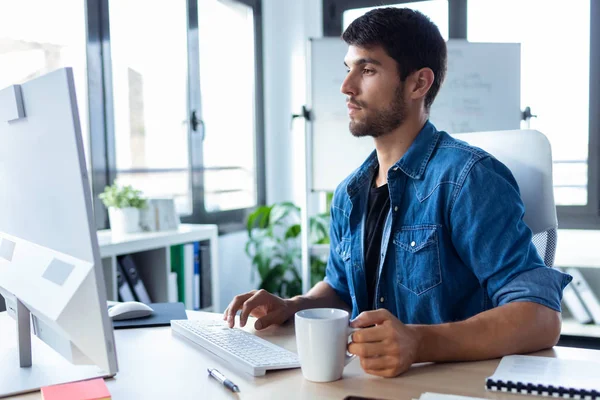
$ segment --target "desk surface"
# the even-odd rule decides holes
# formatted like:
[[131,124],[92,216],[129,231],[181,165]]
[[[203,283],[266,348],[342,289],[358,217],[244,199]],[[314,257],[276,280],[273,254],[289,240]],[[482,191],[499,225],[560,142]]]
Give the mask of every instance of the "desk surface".
[[[418,398],[422,392],[439,392],[494,399],[532,399],[538,396],[523,396],[485,391],[484,386],[485,378],[493,374],[499,360],[438,364],[417,364],[400,377],[389,379],[368,375],[363,372],[357,359],[353,361],[345,368],[342,380],[329,383],[315,383],[304,380],[300,369],[269,372],[264,377],[253,377],[237,370],[232,366],[181,337],[172,335],[170,327],[118,330],[114,331],[120,370],[117,376],[106,381],[113,399],[250,399],[342,399],[348,395],[358,395],[388,399],[407,399]],[[279,326],[258,333],[262,338],[296,352],[293,325]],[[584,360],[600,360],[600,351],[561,347],[536,353],[536,355]],[[206,368],[217,368],[240,387],[241,393],[234,395],[207,375]],[[220,319],[220,314],[187,311],[190,319]],[[40,392],[12,398],[19,399],[41,399]],[[0,326],[9,323],[6,313],[0,313]],[[252,322],[245,329],[253,333]]]

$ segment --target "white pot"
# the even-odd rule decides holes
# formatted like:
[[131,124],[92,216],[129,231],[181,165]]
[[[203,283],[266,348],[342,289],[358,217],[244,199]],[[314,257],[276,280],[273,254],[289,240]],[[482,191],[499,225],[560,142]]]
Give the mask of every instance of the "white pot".
[[109,207],[109,217],[112,234],[122,234],[139,232],[141,231],[140,222],[140,209],[132,207],[119,208]]

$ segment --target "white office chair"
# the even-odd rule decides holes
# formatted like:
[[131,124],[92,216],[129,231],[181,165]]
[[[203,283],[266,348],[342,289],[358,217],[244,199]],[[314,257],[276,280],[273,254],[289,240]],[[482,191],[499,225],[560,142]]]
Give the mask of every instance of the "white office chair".
[[511,130],[509,131],[496,131],[453,134],[452,136],[484,150],[506,165],[510,169],[518,184],[525,207],[524,222],[529,226],[533,233],[533,242],[545,264],[549,267],[553,266],[555,256],[557,239],[557,218],[553,192],[552,165],[551,147],[549,141],[541,132],[534,130]]

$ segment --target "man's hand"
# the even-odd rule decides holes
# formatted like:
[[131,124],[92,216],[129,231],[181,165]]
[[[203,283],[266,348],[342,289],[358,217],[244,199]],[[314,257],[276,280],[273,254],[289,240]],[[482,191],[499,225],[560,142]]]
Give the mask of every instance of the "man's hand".
[[418,333],[409,326],[405,325],[387,310],[379,308],[379,310],[363,312],[351,322],[351,327],[358,328],[365,328],[352,333],[352,342],[348,347],[349,352],[360,357],[361,366],[366,373],[386,377],[394,377],[408,370],[412,364],[416,362],[420,339]]
[[293,304],[290,300],[285,300],[262,289],[235,296],[235,297],[224,312],[223,319],[228,321],[229,327],[233,328],[235,321],[235,315],[241,308],[240,322],[240,326],[244,327],[249,315],[258,318],[254,326],[256,330],[261,330],[273,324],[281,324],[294,315],[296,310]]

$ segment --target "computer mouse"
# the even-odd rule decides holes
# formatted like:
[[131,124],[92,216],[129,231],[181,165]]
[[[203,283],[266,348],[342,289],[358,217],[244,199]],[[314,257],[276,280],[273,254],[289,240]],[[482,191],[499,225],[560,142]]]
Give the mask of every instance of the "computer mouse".
[[133,301],[129,301],[115,305],[108,310],[108,314],[111,319],[116,321],[121,320],[133,319],[138,318],[149,316],[153,313],[153,309],[147,305],[143,303]]

